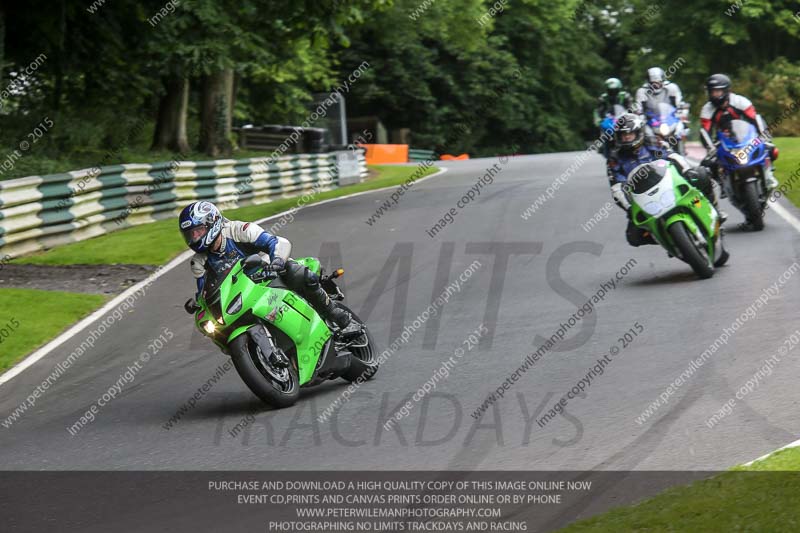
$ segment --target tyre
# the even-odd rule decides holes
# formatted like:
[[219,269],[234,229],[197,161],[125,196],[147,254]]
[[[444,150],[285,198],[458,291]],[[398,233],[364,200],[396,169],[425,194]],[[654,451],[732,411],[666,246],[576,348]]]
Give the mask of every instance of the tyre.
[[245,333],[236,338],[229,346],[233,363],[240,377],[254,394],[267,404],[275,408],[283,408],[293,405],[299,397],[299,381],[296,363],[292,360],[287,368],[280,369],[271,364],[269,358],[270,354],[264,354],[259,346],[254,342],[249,333]]
[[670,235],[676,248],[680,251],[683,260],[687,262],[701,279],[712,278],[714,269],[705,250],[700,250],[696,244],[685,224],[679,221],[671,225],[668,229]]
[[725,232],[724,228],[720,228],[720,234],[718,239],[717,246],[721,249],[721,253],[714,263],[714,267],[720,267],[726,264],[730,257],[729,253],[725,247],[724,242],[724,238]]
[[372,379],[377,372],[379,367],[377,359],[377,351],[376,344],[366,324],[351,310],[345,305],[340,303],[339,306],[350,313],[352,318],[364,325],[365,334],[367,342],[365,346],[349,348],[351,355],[350,367],[341,377],[347,381],[354,382],[360,378],[363,381]]
[[743,196],[744,210],[748,221],[754,231],[760,231],[764,229],[764,214],[761,203],[757,181],[748,181],[743,188]]
[[730,256],[729,252],[725,249],[723,249],[721,254],[719,258],[715,261],[714,266],[716,267],[720,267],[726,264]]

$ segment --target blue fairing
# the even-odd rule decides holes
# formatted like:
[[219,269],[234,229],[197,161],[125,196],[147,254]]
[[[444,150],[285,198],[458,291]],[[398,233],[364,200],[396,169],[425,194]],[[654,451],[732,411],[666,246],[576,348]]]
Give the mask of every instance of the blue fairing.
[[609,135],[613,135],[614,131],[614,126],[616,119],[613,117],[606,117],[601,123],[601,130]]
[[647,111],[648,123],[653,130],[657,130],[661,124],[666,124],[671,127],[677,124],[680,120],[677,115],[676,108],[670,105],[662,103],[659,107],[658,111]]
[[742,120],[733,120],[728,128],[720,128],[717,134],[719,142],[718,154],[720,165],[724,168],[732,171],[737,169],[763,165],[768,156],[764,143],[760,138],[754,125]]

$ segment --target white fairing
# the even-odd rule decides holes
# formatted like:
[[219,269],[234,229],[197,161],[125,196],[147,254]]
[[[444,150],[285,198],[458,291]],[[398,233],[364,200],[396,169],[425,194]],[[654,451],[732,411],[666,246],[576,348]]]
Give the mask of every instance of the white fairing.
[[646,212],[651,216],[658,218],[676,206],[676,199],[673,181],[671,175],[667,174],[658,184],[645,192],[641,194],[632,194],[632,200]]

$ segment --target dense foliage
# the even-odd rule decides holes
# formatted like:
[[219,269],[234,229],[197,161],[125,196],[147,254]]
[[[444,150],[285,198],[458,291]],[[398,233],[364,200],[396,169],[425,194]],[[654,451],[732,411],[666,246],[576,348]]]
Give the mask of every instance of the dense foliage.
[[[230,125],[243,122],[300,124],[308,118],[311,96],[339,87],[361,65],[367,65],[345,92],[349,116],[378,116],[388,130],[410,128],[413,146],[476,154],[578,149],[592,133],[589,114],[606,76],[621,76],[632,89],[639,84],[648,65],[675,66],[672,79],[679,83],[697,111],[703,99],[702,80],[712,71],[726,71],[736,79],[736,90],[751,97],[766,116],[779,115],[800,96],[800,14],[795,2],[759,0],[628,0],[547,2],[543,0],[312,0],[285,2],[267,0],[31,0],[0,7],[0,138],[11,151],[38,126],[32,148],[17,162],[16,175],[26,168],[25,159],[36,159],[40,171],[64,170],[65,161],[88,164],[117,162],[139,157],[200,152],[212,156],[225,155],[235,148]],[[779,134],[800,134],[800,118],[789,113],[779,125]],[[44,118],[54,124],[42,132]]]

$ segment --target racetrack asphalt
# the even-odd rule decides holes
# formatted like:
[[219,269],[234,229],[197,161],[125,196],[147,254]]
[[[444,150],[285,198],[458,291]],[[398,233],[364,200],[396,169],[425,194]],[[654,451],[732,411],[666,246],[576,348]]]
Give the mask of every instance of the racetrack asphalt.
[[[393,208],[371,226],[364,222],[392,191],[380,191],[304,209],[283,232],[294,244],[293,256],[320,255],[327,264],[346,268],[343,284],[348,304],[368,323],[382,350],[476,259],[482,264],[443,308],[440,320],[429,320],[327,422],[317,418],[347,387],[340,379],[303,392],[297,405],[277,412],[262,405],[231,369],[169,431],[163,426],[227,359],[197,332],[181,307],[195,286],[187,264],[159,277],[142,298],[9,427],[0,427],[0,462],[5,470],[611,470],[719,470],[750,460],[798,438],[799,367],[792,351],[712,429],[704,424],[756,373],[798,326],[799,285],[794,276],[651,416],[641,424],[635,420],[729,326],[798,259],[800,234],[770,209],[764,232],[746,234],[733,229],[742,216],[728,205],[730,262],[708,280],[697,280],[688,266],[654,246],[632,248],[624,241],[625,216],[616,206],[588,232],[581,227],[611,199],[600,156],[592,156],[526,221],[520,215],[579,156],[579,152],[443,163],[450,172],[411,187]],[[548,337],[627,263],[629,271],[594,309],[567,333],[564,343],[542,357],[477,421],[472,414],[538,346],[534,339]],[[0,422],[6,419],[85,338],[91,326],[0,387]],[[96,415],[96,419],[73,436],[68,430],[126,371],[165,329],[174,335]],[[565,412],[541,427],[536,421],[586,374],[613,345],[622,350],[579,398],[570,399]],[[428,382],[458,347],[466,350],[432,392],[416,403],[394,429],[382,428],[392,411]],[[433,238],[426,232],[494,166],[499,169],[480,189],[481,194]],[[626,349],[619,340],[638,321],[644,330]],[[490,330],[472,350],[466,340],[483,323]],[[234,437],[229,431],[244,420],[254,420]]]

